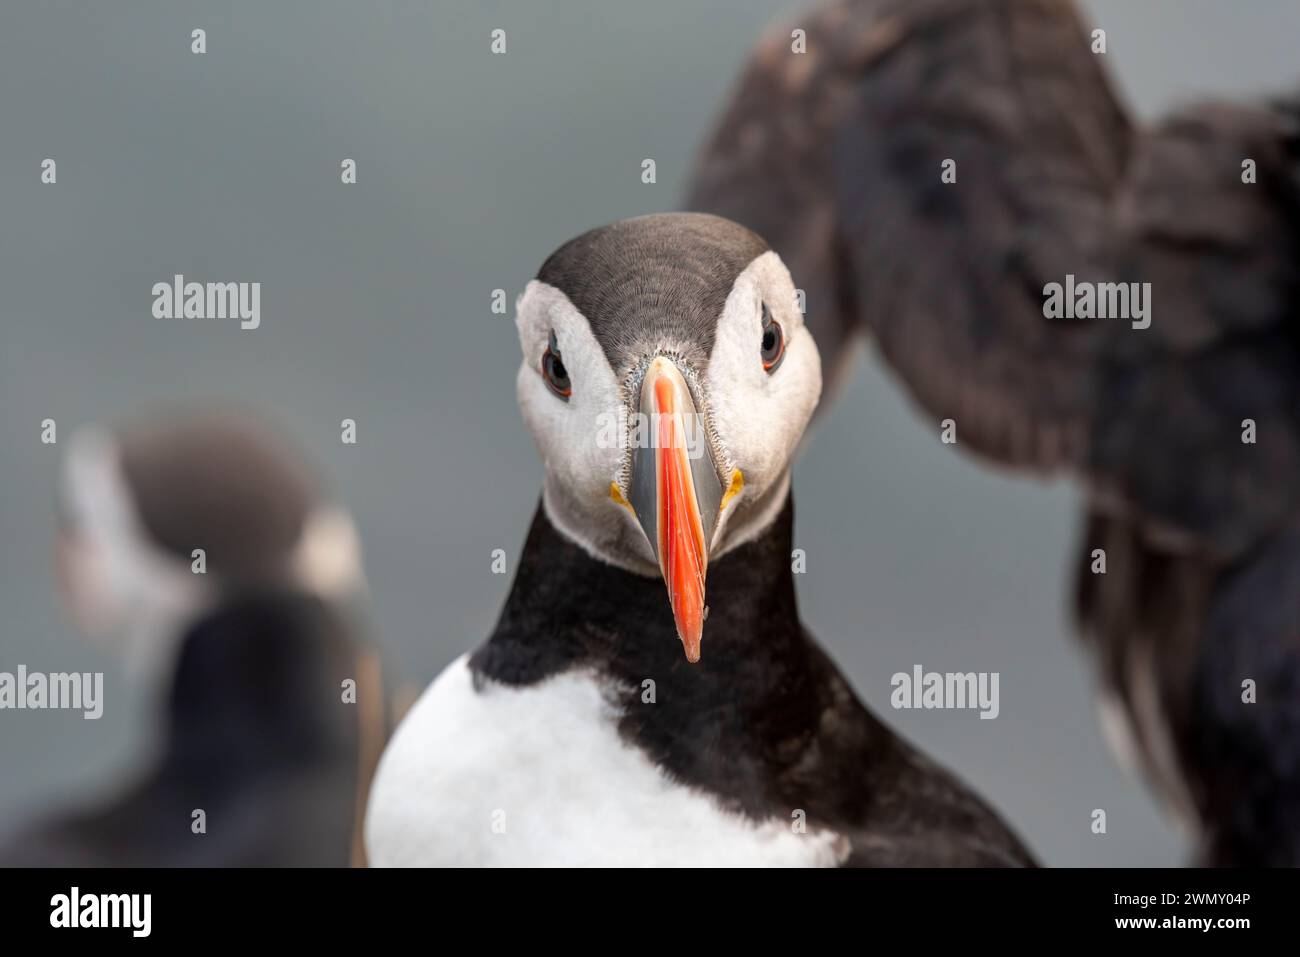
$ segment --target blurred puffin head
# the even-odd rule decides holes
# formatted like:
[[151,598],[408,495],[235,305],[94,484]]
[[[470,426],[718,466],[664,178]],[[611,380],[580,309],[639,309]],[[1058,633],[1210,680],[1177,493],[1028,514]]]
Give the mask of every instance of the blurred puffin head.
[[61,487],[60,576],[67,606],[82,631],[121,650],[131,671],[152,676],[167,672],[178,640],[188,624],[217,607],[225,597],[238,592],[282,588],[309,592],[326,599],[344,598],[363,584],[358,540],[349,515],[323,500],[308,468],[280,436],[232,412],[160,416],[122,428],[87,428],[74,435],[65,461]]
[[544,509],[555,527],[598,559],[637,573],[662,576],[687,659],[699,660],[705,610],[707,563],[760,534],[775,519],[788,492],[791,460],[821,394],[820,359],[797,304],[792,278],[780,259],[758,236],[733,222],[709,215],[682,213],[641,216],[589,231],[555,250],[517,302],[517,324],[523,356],[517,379],[519,403],[545,463]]

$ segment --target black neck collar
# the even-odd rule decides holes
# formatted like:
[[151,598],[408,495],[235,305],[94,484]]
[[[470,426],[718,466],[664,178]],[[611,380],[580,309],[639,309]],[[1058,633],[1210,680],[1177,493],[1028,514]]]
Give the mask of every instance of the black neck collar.
[[732,683],[739,677],[755,682],[757,665],[782,663],[787,667],[808,656],[809,646],[799,621],[791,565],[793,507],[789,497],[776,519],[760,536],[709,564],[705,594],[709,613],[704,626],[701,662],[690,666],[677,637],[665,585],[661,578],[639,575],[602,562],[562,535],[538,507],[525,544],[515,580],[490,641],[473,656],[472,667],[480,674],[508,685],[527,685],[573,667],[588,667],[640,684],[643,679],[666,673],[690,673],[701,684],[728,681],[728,700],[740,692],[761,694],[761,687],[736,688]]
[[1029,860],[1006,829],[953,779],[918,757],[863,706],[836,668],[805,632],[798,617],[791,564],[793,509],[788,498],[777,518],[759,537],[720,558],[707,570],[706,599],[710,609],[704,628],[701,661],[689,664],[678,641],[663,581],[620,570],[597,560],[558,533],[539,508],[527,539],[517,575],[494,633],[469,661],[476,679],[526,687],[566,670],[583,669],[596,674],[622,740],[637,748],[673,780],[712,795],[722,807],[757,820],[791,822],[793,814],[805,813],[808,827],[864,836],[850,860],[913,863],[996,861],[1022,863]]
[[[677,779],[712,792],[728,807],[754,816],[787,815],[800,793],[807,802],[808,785],[832,773],[836,761],[849,768],[867,768],[871,750],[887,745],[887,734],[867,716],[836,669],[805,633],[798,617],[791,565],[792,506],[788,499],[775,522],[757,538],[720,558],[708,569],[706,591],[708,607],[700,663],[688,663],[676,633],[664,582],[603,564],[560,535],[539,508],[524,548],[517,576],[493,636],[470,659],[475,676],[514,686],[534,684],[563,671],[580,668],[596,672],[618,717],[619,733]],[[843,817],[856,798],[857,788],[828,789],[816,804]],[[851,733],[826,734],[829,725]]]

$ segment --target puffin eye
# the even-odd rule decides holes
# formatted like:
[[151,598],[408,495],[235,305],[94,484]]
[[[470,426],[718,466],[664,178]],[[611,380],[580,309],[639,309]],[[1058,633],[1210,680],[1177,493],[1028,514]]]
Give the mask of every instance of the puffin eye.
[[549,335],[547,348],[542,357],[541,364],[542,375],[551,391],[567,402],[572,393],[571,383],[556,342],[555,334],[552,330]]
[[770,373],[774,372],[783,360],[785,349],[785,341],[782,328],[772,317],[768,306],[764,303],[762,307],[762,326],[761,357],[764,370]]

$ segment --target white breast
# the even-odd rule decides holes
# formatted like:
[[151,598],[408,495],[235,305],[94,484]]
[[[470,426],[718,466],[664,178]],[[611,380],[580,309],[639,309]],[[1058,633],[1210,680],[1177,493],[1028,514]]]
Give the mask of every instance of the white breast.
[[836,864],[847,842],[830,832],[797,833],[791,817],[756,824],[721,809],[709,795],[674,783],[638,749],[619,738],[615,713],[602,696],[596,677],[579,670],[522,689],[488,683],[476,692],[465,656],[452,663],[418,700],[397,731],[380,761],[367,812],[366,843],[372,866],[824,866]]

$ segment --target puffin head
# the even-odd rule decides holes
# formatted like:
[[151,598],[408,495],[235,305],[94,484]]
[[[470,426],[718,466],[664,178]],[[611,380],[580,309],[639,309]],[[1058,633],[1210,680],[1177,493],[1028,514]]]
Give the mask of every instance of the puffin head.
[[247,591],[287,588],[333,600],[347,597],[362,586],[359,544],[350,516],[325,498],[308,466],[279,434],[260,425],[246,412],[197,410],[160,413],[130,424],[84,428],[72,438],[63,466],[58,553],[62,594],[75,622],[87,636],[120,652],[134,676],[156,682],[169,675],[181,633],[198,618],[216,609],[228,596]]
[[688,661],[699,660],[705,610],[705,585],[708,562],[760,534],[776,518],[788,492],[791,460],[821,394],[820,358],[798,307],[790,273],[760,237],[731,221],[704,214],[680,213],[643,216],[594,229],[564,244],[548,258],[517,302],[517,325],[523,356],[517,379],[519,403],[546,466],[543,506],[553,526],[596,558],[639,574],[662,576]]

